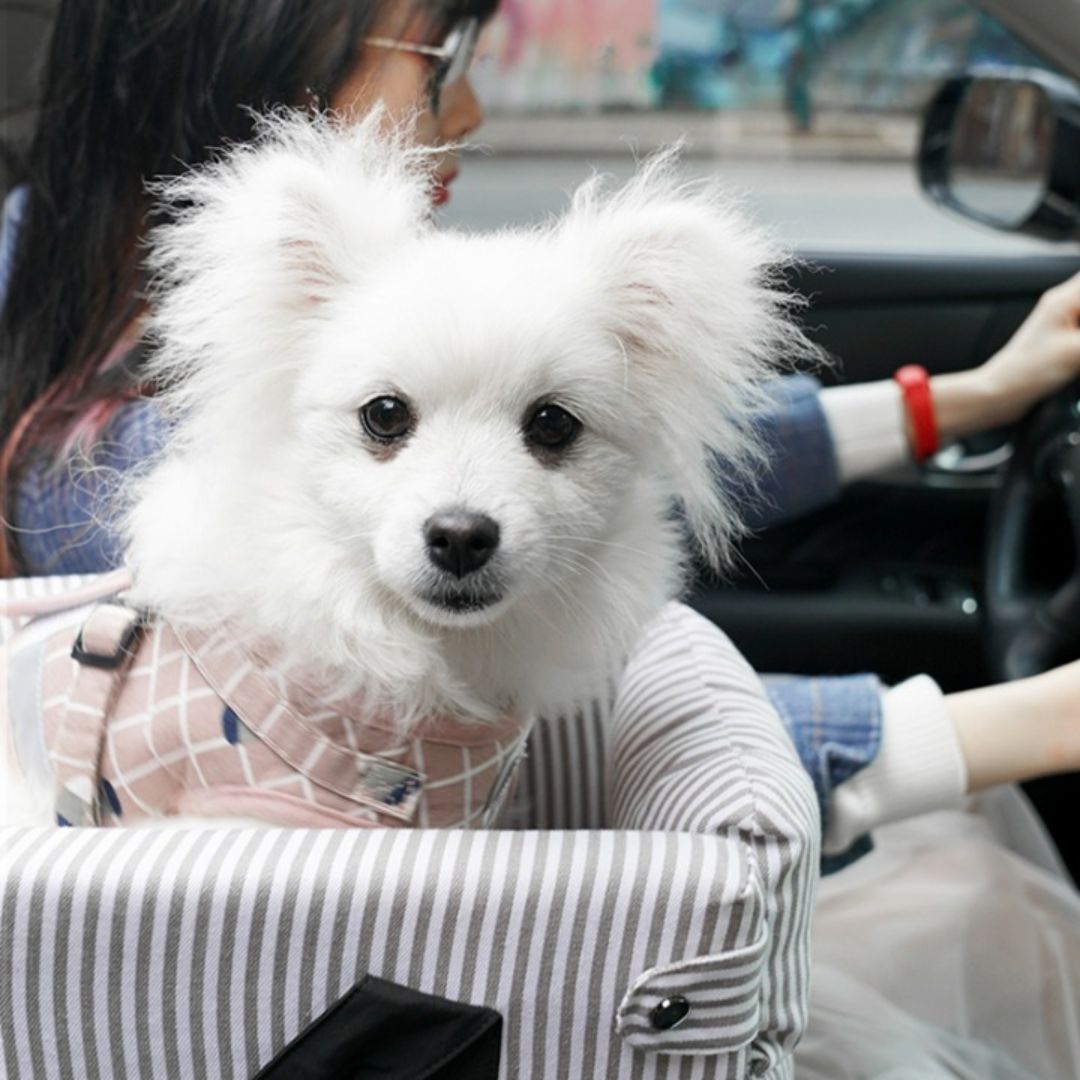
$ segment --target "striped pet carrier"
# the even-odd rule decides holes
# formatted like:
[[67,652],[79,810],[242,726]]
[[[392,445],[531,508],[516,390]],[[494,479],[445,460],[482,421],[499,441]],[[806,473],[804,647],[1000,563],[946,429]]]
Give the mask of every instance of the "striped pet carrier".
[[[463,742],[445,723],[400,737],[358,722],[343,704],[312,694],[209,636],[178,635],[116,602],[122,578],[8,581],[2,693],[6,763],[55,790],[57,815],[74,825],[143,823],[143,828],[7,828],[0,839],[0,1028],[5,1074],[12,1077],[229,1077],[338,1076],[514,1078],[792,1076],[792,1052],[807,1020],[808,952],[819,826],[813,791],[754,674],[715,627],[678,604],[664,609],[630,660],[614,699],[580,716],[539,721],[531,733],[513,717]],[[158,814],[220,814],[228,810],[276,822],[264,828],[154,828]],[[125,746],[129,738],[152,748],[139,756]]]

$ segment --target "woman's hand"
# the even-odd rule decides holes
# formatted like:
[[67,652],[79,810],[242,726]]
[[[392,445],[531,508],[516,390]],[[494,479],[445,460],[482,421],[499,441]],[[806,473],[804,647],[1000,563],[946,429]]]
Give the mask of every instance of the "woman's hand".
[[990,428],[1015,422],[1037,403],[1080,376],[1080,278],[1078,274],[1044,293],[1028,317],[1002,349],[978,368],[954,374],[935,376],[930,383],[939,429],[943,443]]

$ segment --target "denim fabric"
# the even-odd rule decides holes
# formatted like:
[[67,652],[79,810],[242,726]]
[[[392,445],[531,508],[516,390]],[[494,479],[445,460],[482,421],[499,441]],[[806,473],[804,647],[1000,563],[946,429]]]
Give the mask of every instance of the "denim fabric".
[[[882,687],[876,676],[867,674],[838,677],[805,677],[785,675],[764,676],[765,689],[792,739],[801,762],[813,781],[819,802],[823,832],[827,829],[829,818],[829,796],[832,790],[874,760],[880,750],[882,722]],[[834,872],[870,851],[872,846],[869,837],[861,837],[844,853],[822,857],[822,873]]]
[[23,184],[12,190],[4,201],[0,223],[0,299],[6,293],[14,251],[17,230],[27,201],[28,190]]
[[756,529],[793,519],[834,501],[840,493],[840,482],[834,447],[826,418],[818,396],[821,384],[811,376],[801,374],[775,379],[771,386],[772,408],[756,417],[755,424],[768,449],[769,467],[760,478],[757,492],[745,502],[744,516],[748,525]]
[[148,462],[162,443],[164,424],[154,401],[144,398],[122,406],[103,431],[88,460],[78,457],[56,462],[41,454],[24,470],[12,507],[16,530],[16,541],[23,565],[32,575],[95,573],[116,567],[122,559],[114,523],[120,508],[114,498],[118,480]]

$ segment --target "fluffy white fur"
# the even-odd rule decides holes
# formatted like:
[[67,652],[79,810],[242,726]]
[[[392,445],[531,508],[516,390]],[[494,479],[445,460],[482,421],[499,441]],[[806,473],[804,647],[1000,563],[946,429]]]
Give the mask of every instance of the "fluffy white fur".
[[[604,689],[641,627],[681,586],[683,530],[668,513],[679,502],[690,531],[713,562],[724,562],[739,519],[711,477],[713,449],[730,471],[747,477],[761,460],[749,420],[774,359],[807,350],[770,275],[783,256],[715,187],[679,185],[671,154],[653,158],[624,189],[608,195],[596,179],[578,190],[567,215],[540,228],[472,236],[433,228],[428,208],[429,151],[412,148],[376,114],[357,127],[282,115],[267,119],[261,139],[159,190],[175,221],[154,236],[156,377],[167,388],[161,402],[176,426],[161,460],[134,488],[126,528],[138,602],[181,624],[229,624],[241,639],[273,644],[284,658],[391,709],[406,723],[437,709],[482,718],[511,705],[530,712],[571,708]],[[430,571],[420,527],[432,512],[451,504],[489,515],[499,523],[503,539],[491,566],[505,597],[489,609],[461,615],[435,610],[418,595]],[[357,409],[372,397],[390,392],[408,397],[418,413],[417,427],[398,451],[384,460],[362,438]],[[540,400],[559,402],[583,423],[582,435],[561,463],[540,462],[524,443],[523,419]]]

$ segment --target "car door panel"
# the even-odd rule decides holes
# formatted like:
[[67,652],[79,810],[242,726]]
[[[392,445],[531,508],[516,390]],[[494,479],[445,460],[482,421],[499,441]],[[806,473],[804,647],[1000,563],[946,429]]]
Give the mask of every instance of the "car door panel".
[[955,371],[978,364],[1005,343],[1043,291],[1065,279],[1080,266],[1077,254],[1015,257],[892,255],[888,256],[833,255],[807,252],[804,267],[792,275],[792,286],[812,301],[805,322],[812,335],[839,362],[836,372],[822,371],[823,381],[859,382],[888,377],[903,363],[919,362],[933,372]]

